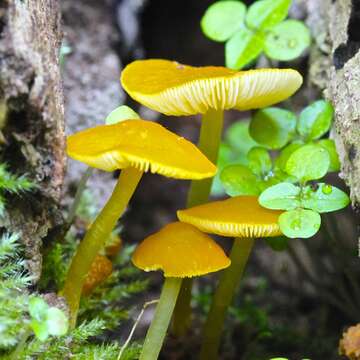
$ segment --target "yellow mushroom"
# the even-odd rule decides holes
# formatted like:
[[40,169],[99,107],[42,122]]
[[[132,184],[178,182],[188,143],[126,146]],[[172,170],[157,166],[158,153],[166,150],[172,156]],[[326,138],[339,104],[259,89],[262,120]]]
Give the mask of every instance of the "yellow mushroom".
[[[216,66],[195,67],[181,64],[175,61],[159,59],[136,60],[126,66],[121,75],[121,82],[123,87],[131,97],[147,107],[165,114],[177,116],[202,114],[202,120],[198,147],[213,164],[217,162],[218,153],[223,125],[223,110],[235,109],[240,111],[260,108],[272,105],[282,101],[294,94],[302,84],[302,76],[294,69],[260,69],[244,71],[236,71],[223,67]],[[183,286],[179,302],[175,311],[174,332],[180,335],[184,333],[190,316],[191,280],[187,279]],[[201,181],[193,181],[189,190],[187,207],[205,203],[208,199],[213,179],[206,179]]]
[[117,221],[124,211],[144,172],[151,172],[178,179],[201,179],[213,176],[216,172],[216,167],[190,142],[169,131],[159,124],[149,121],[133,119],[112,125],[98,126],[69,136],[67,142],[67,152],[69,156],[76,160],[82,161],[90,166],[107,171],[122,169],[119,179],[109,200],[87,232],[72,261],[62,293],[68,301],[71,313],[71,324],[75,324],[82,286],[93,261],[110,235]]
[[231,261],[231,265],[222,275],[215,293],[205,325],[200,357],[203,360],[208,360],[217,359],[220,342],[224,321],[228,307],[231,303],[243,273],[254,243],[254,238],[265,237],[270,237],[282,235],[277,221],[282,211],[269,210],[264,208],[259,205],[257,197],[253,196],[239,196],[224,200],[212,202],[187,209],[178,211],[177,215],[180,221],[190,224],[205,232],[230,237],[235,237],[230,256]]
[[230,261],[220,246],[207,235],[203,233],[191,225],[179,222],[175,222],[167,225],[158,232],[148,237],[138,246],[133,255],[132,260],[135,266],[145,271],[162,270],[166,279],[164,283],[162,292],[156,310],[153,320],[146,336],[141,355],[139,360],[153,360],[157,359],[161,349],[181,285],[181,279],[185,277],[191,277],[203,275],[223,269],[230,265]]

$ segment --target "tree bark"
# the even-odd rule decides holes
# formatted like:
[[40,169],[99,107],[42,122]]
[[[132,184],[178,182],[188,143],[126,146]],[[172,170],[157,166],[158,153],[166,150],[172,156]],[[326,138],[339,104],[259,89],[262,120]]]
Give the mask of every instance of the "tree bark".
[[25,174],[39,186],[32,194],[19,197],[8,197],[7,214],[0,222],[7,230],[21,232],[29,269],[35,280],[40,277],[41,261],[40,247],[42,242],[62,220],[59,209],[59,205],[65,167],[64,142],[64,108],[59,66],[59,53],[62,37],[60,22],[61,14],[58,0],[0,0],[0,102],[2,110],[1,123],[1,131],[3,135],[2,156],[1,161],[7,163],[12,171],[18,174]]
[[360,81],[360,2],[356,0],[303,0],[308,14],[307,22],[312,30],[316,45],[313,49],[310,57],[309,78],[311,83],[324,91],[324,95],[332,102],[335,108],[335,121],[333,134],[342,165],[340,176],[344,179],[350,189],[352,202],[355,209],[359,209],[360,203]]

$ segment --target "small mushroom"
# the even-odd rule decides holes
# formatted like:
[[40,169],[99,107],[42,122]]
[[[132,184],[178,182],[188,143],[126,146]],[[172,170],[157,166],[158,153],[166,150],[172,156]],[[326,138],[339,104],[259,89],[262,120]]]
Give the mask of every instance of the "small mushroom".
[[[241,111],[260,108],[272,105],[282,101],[294,94],[302,84],[302,76],[294,69],[260,69],[244,71],[236,71],[223,67],[208,66],[202,67],[194,67],[163,59],[136,60],[126,66],[121,75],[121,82],[123,87],[133,99],[150,108],[164,114],[177,116],[203,114],[198,147],[211,162],[216,163],[220,144],[223,124],[223,110],[234,109]],[[191,278],[184,283],[175,314],[174,323],[174,332],[180,335],[185,332],[186,328],[185,324],[190,316]],[[189,207],[204,203],[208,200],[213,179],[206,179],[201,181],[193,181],[190,188],[187,205]]]
[[71,158],[84,162],[90,166],[107,171],[122,169],[119,179],[109,200],[89,229],[80,244],[70,266],[62,293],[68,302],[71,313],[71,324],[75,325],[76,318],[82,287],[87,274],[95,257],[103,247],[105,242],[109,237],[117,221],[124,211],[144,172],[156,173],[178,179],[201,179],[213,176],[216,172],[216,167],[190,142],[169,131],[159,124],[149,121],[133,119],[112,125],[97,126],[69,136],[67,142],[67,152]]
[[133,255],[132,260],[135,266],[145,271],[162,270],[166,279],[165,280],[160,298],[155,313],[152,323],[147,333],[140,358],[140,360],[152,360],[157,359],[168,328],[171,317],[181,285],[182,278],[189,277],[200,276],[226,268],[230,265],[230,261],[218,244],[207,235],[198,230],[197,228],[191,225],[179,222],[175,222],[167,225],[158,232],[146,238],[136,249]]
[[239,196],[224,200],[212,202],[187,209],[178,211],[177,215],[180,221],[196,226],[199,230],[228,237],[235,237],[230,256],[231,261],[231,265],[222,275],[215,293],[213,299],[204,330],[204,337],[202,345],[200,358],[203,360],[217,359],[221,336],[225,317],[228,307],[231,303],[241,278],[254,243],[254,238],[278,236],[281,232],[278,223],[278,218],[281,212],[263,208],[258,203],[257,197],[253,196]]

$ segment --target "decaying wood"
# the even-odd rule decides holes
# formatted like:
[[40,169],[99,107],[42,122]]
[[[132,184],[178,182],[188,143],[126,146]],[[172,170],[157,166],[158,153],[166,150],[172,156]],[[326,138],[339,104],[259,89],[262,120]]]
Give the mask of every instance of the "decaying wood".
[[331,100],[335,108],[335,115],[334,137],[342,165],[341,176],[350,188],[352,201],[355,208],[359,208],[360,200],[360,68],[360,2],[356,0],[304,0],[308,13],[308,24],[311,28],[315,39],[316,46],[313,51],[310,60],[310,81],[324,91],[325,97]]
[[2,147],[2,161],[6,162],[13,171],[19,174],[26,174],[38,185],[38,189],[30,195],[8,198],[7,215],[1,221],[1,225],[11,231],[21,232],[29,269],[36,280],[39,276],[41,267],[40,245],[60,221],[59,204],[65,168],[64,143],[64,117],[63,100],[58,59],[62,36],[60,23],[61,17],[58,0],[1,0],[0,5],[0,101],[2,105],[1,130],[4,137]]

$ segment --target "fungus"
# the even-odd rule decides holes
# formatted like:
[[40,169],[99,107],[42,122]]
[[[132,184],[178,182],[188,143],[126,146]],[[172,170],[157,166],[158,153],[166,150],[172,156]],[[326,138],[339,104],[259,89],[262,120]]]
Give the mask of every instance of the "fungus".
[[90,166],[107,171],[122,169],[119,179],[109,200],[89,229],[80,244],[69,269],[64,288],[62,292],[69,304],[71,315],[71,322],[74,327],[82,288],[84,281],[94,259],[104,245],[104,243],[109,237],[118,219],[124,211],[144,172],[156,173],[178,179],[201,179],[213,176],[216,172],[216,167],[190,142],[169,131],[157,123],[135,119],[111,125],[104,125],[91,128],[67,137],[67,151],[69,156]]
[[224,320],[228,306],[230,305],[241,278],[254,243],[254,238],[263,237],[270,237],[280,235],[281,233],[278,223],[278,218],[281,213],[280,211],[269,210],[259,206],[257,197],[253,196],[239,196],[224,200],[212,202],[187,209],[178,211],[178,217],[180,221],[190,224],[207,233],[211,233],[229,237],[235,237],[230,256],[231,261],[231,265],[222,275],[215,293],[213,299],[204,330],[204,337],[202,345],[200,358],[205,360],[217,359],[217,357]]
[[[121,75],[121,82],[123,87],[133,99],[150,108],[164,114],[177,116],[203,114],[198,147],[211,162],[216,163],[223,125],[223,110],[235,109],[242,111],[270,106],[286,99],[292,95],[302,85],[302,76],[294,69],[262,69],[243,71],[238,72],[227,68],[210,66],[202,67],[194,67],[180,64],[174,61],[158,59],[136,60],[126,66]],[[174,327],[175,333],[181,334],[185,331],[186,325],[190,316],[191,280],[186,280],[183,286],[179,302],[175,311]],[[192,182],[188,197],[187,206],[189,207],[203,203],[207,201],[210,193],[212,178],[201,181]]]
[[132,260],[135,266],[146,271],[162,270],[166,279],[165,280],[159,302],[157,306],[153,320],[146,336],[141,355],[139,360],[152,360],[157,359],[160,352],[180,289],[182,278],[189,277],[200,276],[226,268],[230,265],[230,261],[220,246],[207,235],[203,233],[191,225],[179,222],[175,222],[167,225],[158,232],[146,238],[136,249],[133,255]]

